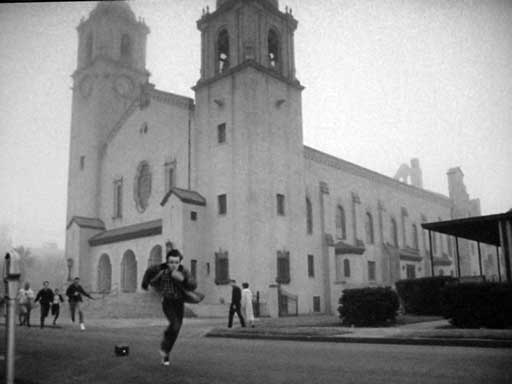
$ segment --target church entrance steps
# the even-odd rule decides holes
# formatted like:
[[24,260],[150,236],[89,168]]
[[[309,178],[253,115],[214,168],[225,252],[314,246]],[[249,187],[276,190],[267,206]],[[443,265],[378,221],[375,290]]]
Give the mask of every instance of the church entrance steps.
[[[148,292],[120,293],[105,294],[93,293],[94,300],[84,299],[83,307],[86,318],[143,318],[162,317],[161,300],[160,296],[156,292],[150,291]],[[185,313],[185,317],[220,318],[228,316],[229,308],[229,304],[202,304],[186,304]]]

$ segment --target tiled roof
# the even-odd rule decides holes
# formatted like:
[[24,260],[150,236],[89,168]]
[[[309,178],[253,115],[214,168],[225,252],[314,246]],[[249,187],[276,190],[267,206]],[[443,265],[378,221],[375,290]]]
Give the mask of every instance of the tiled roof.
[[74,216],[69,222],[66,228],[67,229],[74,223],[76,223],[79,227],[104,230],[105,229],[105,225],[102,220],[101,220],[97,218],[89,218],[77,216]]
[[113,229],[102,232],[94,236],[89,239],[89,245],[94,246],[112,243],[150,236],[158,235],[162,233],[162,219],[142,223]]
[[165,205],[172,194],[176,195],[183,203],[204,206],[206,205],[206,199],[198,193],[194,191],[178,188],[174,187],[164,197],[161,203],[161,207]]

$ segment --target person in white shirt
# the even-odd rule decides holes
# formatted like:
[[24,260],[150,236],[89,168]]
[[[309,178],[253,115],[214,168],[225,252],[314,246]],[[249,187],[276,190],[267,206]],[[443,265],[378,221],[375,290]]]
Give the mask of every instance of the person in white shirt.
[[35,295],[28,282],[24,283],[24,287],[19,290],[17,298],[19,307],[19,318],[20,326],[23,325],[30,327],[30,315],[32,308],[33,302]]
[[242,301],[241,299],[242,312],[246,320],[250,325],[252,327],[254,327],[254,317],[252,301],[252,293],[249,288],[249,284],[247,283],[243,283],[242,286]]

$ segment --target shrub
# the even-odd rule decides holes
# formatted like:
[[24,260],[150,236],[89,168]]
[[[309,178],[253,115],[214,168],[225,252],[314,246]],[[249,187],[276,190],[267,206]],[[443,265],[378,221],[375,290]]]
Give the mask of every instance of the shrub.
[[383,288],[375,288],[347,289],[343,290],[341,298],[339,300],[339,306],[338,311],[344,325],[356,325],[360,326],[379,325],[388,322],[394,322],[396,317],[396,313],[399,307],[399,302],[397,294],[389,287]]
[[405,311],[404,313],[420,315],[442,315],[441,302],[441,289],[448,284],[454,283],[458,281],[456,278],[448,276],[434,276],[421,278],[400,280],[395,283],[396,288]]
[[457,327],[466,328],[477,328],[481,327],[496,328],[506,328],[512,326],[512,284],[492,283],[461,283],[444,287],[442,291],[442,307],[444,317],[450,319],[451,324]]

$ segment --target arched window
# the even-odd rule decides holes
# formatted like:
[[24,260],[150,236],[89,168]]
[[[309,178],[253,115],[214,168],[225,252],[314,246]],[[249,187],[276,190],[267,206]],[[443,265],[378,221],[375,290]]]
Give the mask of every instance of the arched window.
[[343,263],[344,267],[344,277],[350,277],[351,273],[350,268],[350,261],[348,259],[344,259]]
[[121,48],[120,46],[121,54],[121,58],[128,59],[126,58],[131,58],[132,50],[132,46],[130,36],[127,34],[123,34],[121,40]]
[[111,290],[111,286],[112,268],[109,256],[106,254],[102,254],[99,261],[98,265],[98,269],[97,271],[98,275],[97,286],[98,292],[105,293],[109,293]]
[[268,58],[270,67],[275,69],[279,69],[280,59],[280,53],[279,55],[280,48],[279,37],[276,31],[270,28],[268,35]]
[[419,249],[418,231],[417,228],[416,224],[412,224],[412,234],[413,248],[415,249]]
[[92,59],[93,49],[93,40],[92,33],[89,33],[87,36],[85,48],[85,54],[86,62],[87,64],[91,63]]
[[346,239],[346,224],[345,213],[343,207],[340,205],[338,205],[336,211],[336,235],[342,239]]
[[307,232],[308,234],[312,234],[313,232],[313,216],[312,205],[310,200],[309,197],[306,197],[306,204],[307,224]]
[[121,264],[121,288],[123,292],[135,292],[137,285],[137,263],[134,252],[129,250],[124,253]]
[[392,244],[394,247],[398,247],[398,233],[396,221],[394,218],[391,218],[391,238]]
[[374,230],[372,214],[369,212],[366,213],[365,222],[366,238],[366,242],[369,244],[374,244]]
[[150,253],[150,256],[148,260],[148,267],[161,264],[163,262],[162,255],[162,247],[159,245],[155,245],[152,249]]
[[221,73],[227,70],[230,66],[230,54],[229,39],[229,35],[226,29],[222,29],[217,38],[217,53],[216,57],[217,61],[217,73]]

